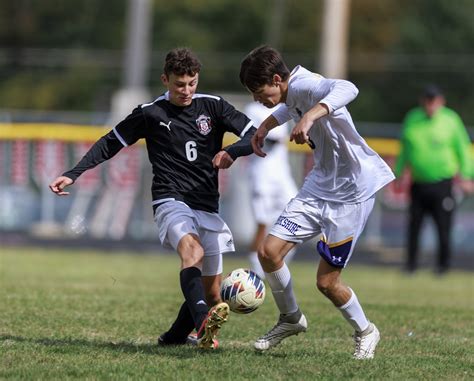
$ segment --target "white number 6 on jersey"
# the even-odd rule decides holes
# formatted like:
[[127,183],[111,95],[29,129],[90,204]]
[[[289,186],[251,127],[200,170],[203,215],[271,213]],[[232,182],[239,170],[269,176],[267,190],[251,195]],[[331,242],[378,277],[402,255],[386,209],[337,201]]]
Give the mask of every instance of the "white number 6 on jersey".
[[198,154],[196,147],[197,145],[195,141],[189,141],[185,143],[186,158],[187,156],[188,161],[195,161],[197,158],[197,152]]

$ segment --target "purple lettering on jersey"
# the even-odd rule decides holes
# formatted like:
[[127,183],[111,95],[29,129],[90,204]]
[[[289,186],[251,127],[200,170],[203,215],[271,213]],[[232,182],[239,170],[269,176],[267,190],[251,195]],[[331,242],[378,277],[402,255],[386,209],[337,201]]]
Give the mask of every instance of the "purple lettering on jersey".
[[278,225],[282,226],[292,234],[295,235],[296,233],[301,227],[300,225],[292,221],[287,218],[283,217],[279,217],[276,223]]

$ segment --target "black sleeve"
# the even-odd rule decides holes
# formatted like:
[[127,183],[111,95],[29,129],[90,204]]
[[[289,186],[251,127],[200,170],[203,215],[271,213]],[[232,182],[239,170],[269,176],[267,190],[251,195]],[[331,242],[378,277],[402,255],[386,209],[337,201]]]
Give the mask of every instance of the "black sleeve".
[[100,138],[89,150],[74,168],[62,174],[74,181],[82,174],[82,173],[89,169],[93,168],[99,164],[111,158],[119,152],[124,146],[117,137],[113,130],[107,134]]
[[131,114],[130,114],[114,128],[114,133],[115,131],[117,137],[121,142],[125,146],[132,145],[140,139],[146,137],[146,125],[145,114],[141,106],[139,106],[133,110]]
[[131,145],[141,138],[145,137],[146,131],[146,121],[141,107],[139,106],[133,110],[131,114],[129,115],[112,130],[97,141],[74,168],[62,175],[68,177],[74,181],[84,172],[113,157],[124,147]]
[[257,132],[255,127],[251,127],[240,140],[233,144],[224,148],[224,149],[232,158],[234,160],[239,157],[249,155],[253,153],[253,149],[251,145],[251,139],[253,135]]
[[253,122],[243,113],[237,110],[230,104],[228,102],[221,98],[219,102],[219,111],[221,123],[225,126],[226,131],[231,132],[236,135],[242,138],[244,133],[252,126],[253,126]]

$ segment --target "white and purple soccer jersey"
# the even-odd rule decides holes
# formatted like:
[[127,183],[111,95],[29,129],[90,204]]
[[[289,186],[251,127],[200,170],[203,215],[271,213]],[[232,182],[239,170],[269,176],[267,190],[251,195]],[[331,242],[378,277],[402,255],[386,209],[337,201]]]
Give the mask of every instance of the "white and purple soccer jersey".
[[344,267],[350,258],[355,244],[363,229],[373,206],[375,193],[395,178],[389,167],[375,151],[371,149],[357,131],[346,107],[358,94],[358,89],[349,81],[324,78],[298,65],[290,74],[286,103],[271,114],[282,124],[291,119],[298,123],[304,114],[319,103],[328,106],[329,114],[315,121],[308,134],[313,144],[314,166],[297,195],[287,206],[270,233],[283,239],[293,242],[302,242],[321,234],[326,237],[317,244],[318,252],[327,262],[336,267]]
[[309,136],[315,145],[313,152],[314,160],[314,167],[308,175],[300,192],[301,196],[315,197],[334,202],[349,203],[357,203],[367,200],[381,188],[393,180],[394,176],[390,168],[357,132],[351,117],[346,107],[358,94],[358,89],[350,81],[331,79],[327,79],[298,65],[292,72],[289,81],[286,103],[272,114],[281,125],[291,119],[298,122],[304,114],[318,103],[322,103],[328,106],[330,114],[317,120],[309,132]]

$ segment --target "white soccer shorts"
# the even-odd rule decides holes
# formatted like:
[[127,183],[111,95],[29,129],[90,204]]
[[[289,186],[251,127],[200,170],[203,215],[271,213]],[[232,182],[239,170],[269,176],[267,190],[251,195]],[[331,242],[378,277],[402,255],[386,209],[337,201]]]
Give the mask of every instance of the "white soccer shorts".
[[176,250],[179,242],[186,234],[194,234],[198,236],[204,250],[204,258],[203,262],[202,275],[206,276],[215,275],[222,273],[222,254],[226,252],[231,252],[235,251],[232,233],[227,225],[218,214],[192,209],[183,202],[170,199],[159,204],[155,212],[154,218],[159,230],[159,238],[163,246]]
[[317,250],[323,259],[333,266],[341,268],[346,266],[353,252],[355,244],[363,230],[374,205],[375,195],[363,202],[352,204],[329,202],[324,200],[303,198],[299,195],[290,201],[272,228],[269,234],[290,242],[301,243],[322,234],[322,238],[317,244]]

